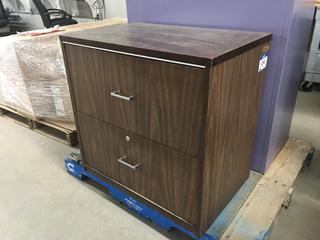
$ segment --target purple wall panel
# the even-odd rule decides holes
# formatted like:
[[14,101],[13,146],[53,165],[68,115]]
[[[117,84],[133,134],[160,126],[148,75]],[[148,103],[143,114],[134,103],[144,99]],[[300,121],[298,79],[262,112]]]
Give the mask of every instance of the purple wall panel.
[[[258,31],[273,32],[273,37],[267,78],[265,85],[258,125],[254,155],[252,165],[252,169],[260,172],[264,172],[267,165],[275,156],[283,144],[288,135],[288,126],[290,125],[293,106],[297,92],[297,77],[292,77],[300,74],[303,61],[303,56],[306,50],[305,44],[311,24],[313,4],[314,0],[271,0],[267,1],[257,0],[228,0],[224,1],[218,0],[204,0],[200,1],[188,0],[127,0],[127,4],[128,18],[129,22],[145,22],[221,28]],[[292,67],[288,67],[288,64],[295,64],[298,68]]]
[[304,62],[306,58],[306,49],[308,49],[308,42],[310,35],[310,29],[311,23],[310,18],[314,13],[314,3],[307,0],[300,0],[294,2],[292,13],[289,24],[287,37],[290,38],[287,44],[284,58],[284,62],[282,67],[281,80],[277,97],[271,135],[269,141],[269,145],[268,154],[266,160],[266,167],[268,167],[287,139],[288,134],[290,127],[299,83],[301,79],[304,68]]

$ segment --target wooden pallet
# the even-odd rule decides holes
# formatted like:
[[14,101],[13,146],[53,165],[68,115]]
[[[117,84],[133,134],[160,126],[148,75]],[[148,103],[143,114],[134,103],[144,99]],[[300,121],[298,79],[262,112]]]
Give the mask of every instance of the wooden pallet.
[[61,142],[70,146],[74,146],[78,145],[77,134],[75,124],[60,121],[45,119],[36,119],[32,116],[15,109],[8,107],[4,105],[0,104],[0,116],[8,118],[13,120],[17,123],[34,131]]
[[313,155],[314,149],[311,144],[303,141],[290,138],[284,147],[270,166],[267,172],[257,180],[257,176],[251,183],[244,185],[222,213],[210,228],[211,234],[216,236],[217,239],[232,240],[261,240],[267,238],[278,215],[283,207],[289,207],[291,196],[294,191],[294,184],[301,170],[304,165],[309,165]]

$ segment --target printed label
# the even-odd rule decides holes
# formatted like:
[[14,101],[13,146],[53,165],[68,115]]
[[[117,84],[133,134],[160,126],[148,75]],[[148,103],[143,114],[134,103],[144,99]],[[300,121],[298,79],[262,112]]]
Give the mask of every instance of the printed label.
[[260,72],[266,68],[267,66],[268,59],[268,55],[266,54],[265,54],[261,56],[259,61],[259,65],[258,72]]
[[141,212],[143,210],[142,207],[137,204],[136,204],[134,200],[130,198],[131,199],[126,198],[124,199],[126,204],[129,208],[135,209],[137,212]]
[[69,162],[69,163],[66,164],[67,170],[72,173],[74,173],[74,164]]
[[51,86],[51,88],[52,96],[54,100],[54,104],[56,111],[56,115],[62,117],[66,116],[65,115],[65,111],[63,99],[60,96],[60,89],[57,87]]

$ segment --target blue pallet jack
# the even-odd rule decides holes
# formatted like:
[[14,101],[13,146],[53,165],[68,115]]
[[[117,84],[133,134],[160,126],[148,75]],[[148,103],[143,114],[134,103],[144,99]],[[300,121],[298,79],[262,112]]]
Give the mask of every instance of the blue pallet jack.
[[91,173],[87,171],[81,162],[78,154],[72,154],[64,159],[65,167],[68,173],[80,180],[83,181],[86,179],[90,179],[106,188],[114,199],[124,204],[127,208],[131,210],[138,215],[150,220],[160,227],[165,230],[176,229],[184,233],[192,238],[196,240],[219,240],[214,236],[210,235],[207,233],[203,236],[199,238],[193,233],[187,230],[178,224],[169,219],[153,209],[149,207],[127,194],[121,191],[115,187],[107,183]]

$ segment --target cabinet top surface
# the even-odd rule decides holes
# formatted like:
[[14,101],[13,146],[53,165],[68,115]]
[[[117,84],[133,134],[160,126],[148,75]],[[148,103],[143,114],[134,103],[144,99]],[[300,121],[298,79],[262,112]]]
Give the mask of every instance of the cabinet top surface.
[[271,40],[271,33],[253,32],[206,28],[191,27],[167,25],[140,23],[133,23],[131,24],[124,24],[98,28],[82,31],[69,33],[61,35],[60,39],[65,42],[94,46],[94,47],[105,48],[158,57],[168,57],[173,56],[178,60],[183,60],[196,63],[206,64],[219,62],[238,54],[265,42]]

